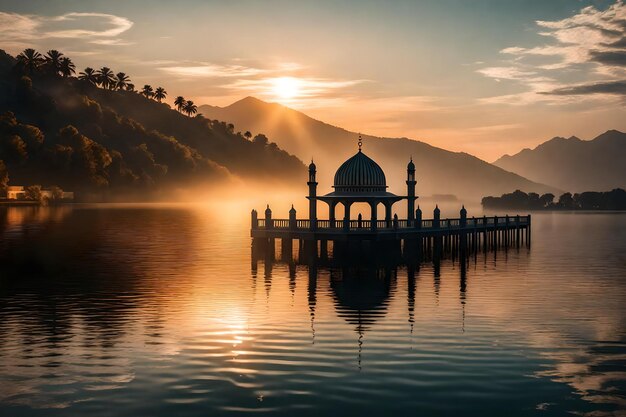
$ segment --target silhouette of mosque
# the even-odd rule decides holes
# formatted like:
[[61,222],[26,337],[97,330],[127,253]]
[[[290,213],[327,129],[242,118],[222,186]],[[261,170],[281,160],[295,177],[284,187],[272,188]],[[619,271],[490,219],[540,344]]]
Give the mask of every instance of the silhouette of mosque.
[[[454,253],[463,256],[469,251],[486,250],[502,246],[519,245],[523,242],[530,243],[530,215],[518,216],[468,217],[464,205],[459,212],[459,218],[441,218],[438,206],[433,210],[433,219],[423,219],[420,207],[415,208],[417,180],[415,174],[415,165],[411,158],[407,165],[406,195],[397,195],[387,190],[385,173],[377,163],[363,152],[362,143],[359,136],[358,151],[337,169],[334,179],[333,191],[323,195],[317,194],[316,166],[313,160],[308,167],[309,208],[308,219],[298,219],[296,211],[292,205],[288,219],[274,219],[269,204],[265,211],[265,217],[260,219],[256,210],[251,211],[251,235],[253,239],[253,250],[275,251],[275,240],[280,239],[283,254],[292,254],[294,239],[299,243],[299,253],[309,258],[328,257],[328,242],[332,243],[333,258],[356,254],[364,249],[388,258],[393,257],[406,259],[435,259],[446,253]],[[370,219],[363,219],[360,213],[356,220],[351,217],[351,206],[357,203],[364,203],[370,206]],[[400,219],[392,210],[395,203],[402,200],[407,200],[406,218]],[[328,204],[329,219],[317,219],[317,201]],[[343,205],[344,219],[336,219],[337,205]],[[378,207],[381,203],[384,208],[384,219],[378,220]]]

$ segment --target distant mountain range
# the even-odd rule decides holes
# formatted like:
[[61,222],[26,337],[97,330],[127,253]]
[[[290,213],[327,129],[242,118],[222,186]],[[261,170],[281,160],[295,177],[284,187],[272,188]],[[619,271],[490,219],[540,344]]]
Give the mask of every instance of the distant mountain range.
[[[406,167],[411,155],[415,163],[418,182],[418,194],[424,196],[436,194],[453,194],[465,201],[479,201],[481,197],[488,195],[498,195],[518,189],[529,192],[545,193],[561,191],[549,186],[531,181],[517,174],[512,173],[465,153],[452,152],[415,140],[404,138],[385,138],[363,135],[363,151],[378,162],[385,171],[390,191],[400,194],[405,193]],[[226,107],[200,106],[198,112],[211,119],[223,120],[234,124],[236,130],[266,133],[280,147],[306,161],[315,158],[321,190],[329,190],[332,185],[334,173],[341,163],[357,151],[357,134],[314,119],[303,113],[275,103],[268,103],[252,97],[248,97]]]
[[626,133],[615,130],[610,130],[591,140],[582,140],[574,136],[569,138],[556,137],[532,149],[525,149],[513,156],[505,155],[493,163],[495,165],[535,181],[548,183],[560,189],[572,192],[595,191],[608,191],[615,188],[626,188]]

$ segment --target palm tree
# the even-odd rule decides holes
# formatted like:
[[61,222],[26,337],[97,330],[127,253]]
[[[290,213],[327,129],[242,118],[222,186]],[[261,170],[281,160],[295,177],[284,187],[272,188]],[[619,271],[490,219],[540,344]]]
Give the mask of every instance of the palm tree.
[[162,100],[166,98],[167,94],[167,93],[163,87],[157,87],[154,93],[154,97],[160,104]]
[[113,72],[110,68],[106,67],[102,67],[98,72],[98,82],[102,87],[106,89],[112,89],[115,85],[115,81],[114,77]]
[[133,83],[129,83],[127,84],[126,85],[126,91],[133,92],[135,91],[135,87]]
[[75,72],[75,65],[71,60],[70,58],[66,57],[62,57],[60,61],[60,69],[61,75],[65,78],[72,76]]
[[41,54],[33,49],[32,48],[28,48],[18,55],[17,58],[18,62],[24,67],[29,74],[32,74],[37,71],[43,62],[43,58]]
[[97,85],[99,81],[98,73],[92,68],[90,67],[86,67],[83,72],[81,72],[80,71],[78,79],[86,81],[94,85]]
[[189,101],[186,101],[183,109],[185,113],[189,116],[190,116],[193,114],[197,113],[197,106],[191,100],[187,100]]
[[130,78],[123,72],[119,72],[118,74],[117,72],[114,82],[115,82],[115,86],[118,90],[122,90],[126,88],[130,81]]
[[145,96],[146,98],[150,98],[153,97],[154,94],[153,89],[150,85],[144,85],[143,90],[142,88],[141,94]]
[[179,112],[182,112],[186,101],[183,96],[178,96],[174,101],[174,103],[176,107]]
[[44,58],[47,67],[51,73],[56,75],[60,72],[61,68],[61,61],[63,54],[57,50],[49,50]]

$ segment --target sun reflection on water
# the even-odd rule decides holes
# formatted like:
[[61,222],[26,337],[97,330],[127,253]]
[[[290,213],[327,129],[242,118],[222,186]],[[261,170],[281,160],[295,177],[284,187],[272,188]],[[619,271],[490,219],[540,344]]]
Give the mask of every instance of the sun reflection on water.
[[[59,415],[77,415],[89,408],[91,415],[105,415],[110,408],[141,399],[146,414],[159,414],[149,405],[177,404],[193,416],[212,411],[224,414],[271,410],[275,414],[291,415],[302,410],[360,412],[405,409],[453,414],[465,409],[510,411],[511,401],[525,408],[517,415],[568,410],[609,413],[624,407],[625,368],[620,364],[626,354],[624,325],[626,292],[620,255],[626,250],[623,242],[609,238],[608,229],[626,232],[626,216],[577,218],[536,216],[533,248],[477,255],[465,266],[446,260],[438,270],[428,263],[412,270],[404,266],[377,269],[327,267],[251,258],[248,211],[226,216],[240,205],[215,205],[105,208],[98,206],[4,212],[0,218],[1,251],[4,268],[0,280],[0,407],[3,415],[19,415],[14,407],[25,406],[29,415],[45,415],[50,408],[67,409]],[[583,234],[589,241],[576,240]]]

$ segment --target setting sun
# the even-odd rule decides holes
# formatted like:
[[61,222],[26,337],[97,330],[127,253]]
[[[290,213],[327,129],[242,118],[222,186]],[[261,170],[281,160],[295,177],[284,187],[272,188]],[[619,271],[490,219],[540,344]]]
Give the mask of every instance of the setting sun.
[[271,85],[271,90],[272,94],[274,94],[276,98],[287,100],[297,97],[301,94],[301,83],[298,79],[291,77],[280,77],[272,80]]

